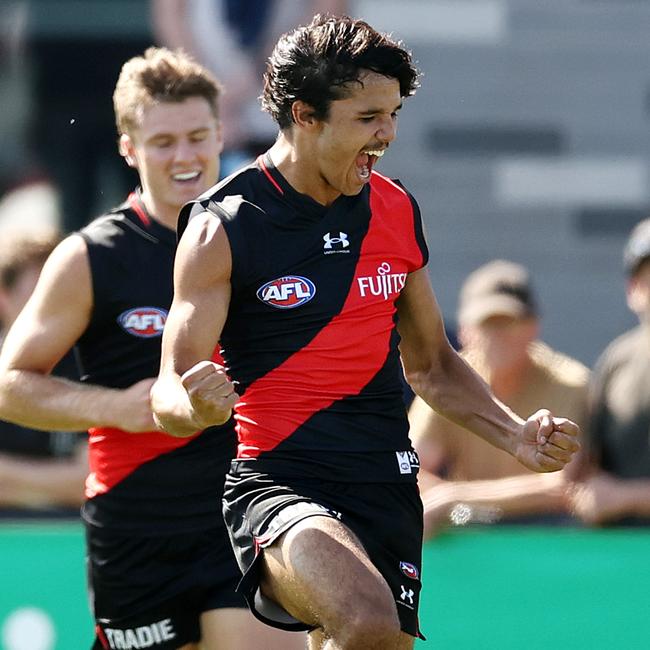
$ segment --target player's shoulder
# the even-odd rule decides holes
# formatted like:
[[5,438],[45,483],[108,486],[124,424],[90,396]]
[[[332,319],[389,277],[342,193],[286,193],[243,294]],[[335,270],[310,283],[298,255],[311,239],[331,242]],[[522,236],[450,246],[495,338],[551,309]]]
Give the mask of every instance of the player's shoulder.
[[91,220],[88,224],[77,232],[87,243],[99,245],[110,245],[115,238],[122,237],[129,233],[137,232],[137,225],[134,219],[129,215],[132,211],[128,204],[125,203]]
[[177,230],[179,239],[186,229],[189,221],[201,214],[207,215],[208,218],[213,217],[224,223],[230,223],[236,221],[240,213],[248,209],[253,210],[259,210],[255,202],[255,198],[258,194],[262,173],[258,165],[254,163],[228,176],[199,196],[185,205],[180,212]]
[[370,184],[373,191],[385,194],[393,194],[397,196],[407,196],[412,197],[412,195],[399,179],[395,178],[390,178],[374,170],[371,175]]
[[401,214],[410,219],[411,215],[420,215],[420,210],[418,204],[415,198],[401,182],[399,179],[390,178],[373,170],[370,181],[370,202],[372,210],[383,212],[393,221],[396,215]]

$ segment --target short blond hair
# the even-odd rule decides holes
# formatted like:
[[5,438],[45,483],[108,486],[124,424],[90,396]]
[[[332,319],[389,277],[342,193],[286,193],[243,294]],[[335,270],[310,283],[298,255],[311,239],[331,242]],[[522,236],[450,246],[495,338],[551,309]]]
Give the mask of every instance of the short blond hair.
[[218,102],[221,86],[215,77],[209,71],[180,49],[172,51],[166,48],[150,47],[140,56],[133,57],[123,65],[113,96],[114,109],[118,134],[132,135],[134,129],[138,128],[143,110],[159,102],[180,102],[193,97],[202,97],[207,101],[214,115],[218,119]]

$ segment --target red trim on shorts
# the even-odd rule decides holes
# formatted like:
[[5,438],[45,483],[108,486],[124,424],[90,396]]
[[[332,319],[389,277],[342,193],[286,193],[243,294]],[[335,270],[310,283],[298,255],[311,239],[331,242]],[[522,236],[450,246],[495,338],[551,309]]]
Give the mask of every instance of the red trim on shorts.
[[107,639],[103,630],[100,625],[96,624],[95,629],[96,635],[102,645],[105,649],[110,650],[110,647]]

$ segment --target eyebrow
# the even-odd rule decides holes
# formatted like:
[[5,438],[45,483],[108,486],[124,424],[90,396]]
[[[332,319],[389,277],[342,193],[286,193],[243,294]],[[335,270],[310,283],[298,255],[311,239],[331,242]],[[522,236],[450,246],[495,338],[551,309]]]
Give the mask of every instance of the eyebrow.
[[[386,112],[382,109],[378,108],[370,108],[359,112],[359,115],[371,115]],[[392,110],[390,111],[391,113],[399,111],[403,107],[403,103],[401,101],[400,104]]]
[[[172,138],[176,138],[177,134],[165,132],[161,132],[153,135],[147,140],[151,142],[155,142],[156,140]],[[190,136],[205,132],[210,130],[210,127],[206,126],[202,126],[194,129],[187,134]]]

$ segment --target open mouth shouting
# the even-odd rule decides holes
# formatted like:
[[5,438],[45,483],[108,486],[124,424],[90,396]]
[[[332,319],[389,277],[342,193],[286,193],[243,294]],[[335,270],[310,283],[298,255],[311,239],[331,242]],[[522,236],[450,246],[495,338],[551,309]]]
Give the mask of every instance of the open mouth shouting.
[[377,160],[384,155],[385,149],[369,149],[361,152],[356,159],[356,166],[358,175],[361,181],[365,183],[370,179],[372,169]]

